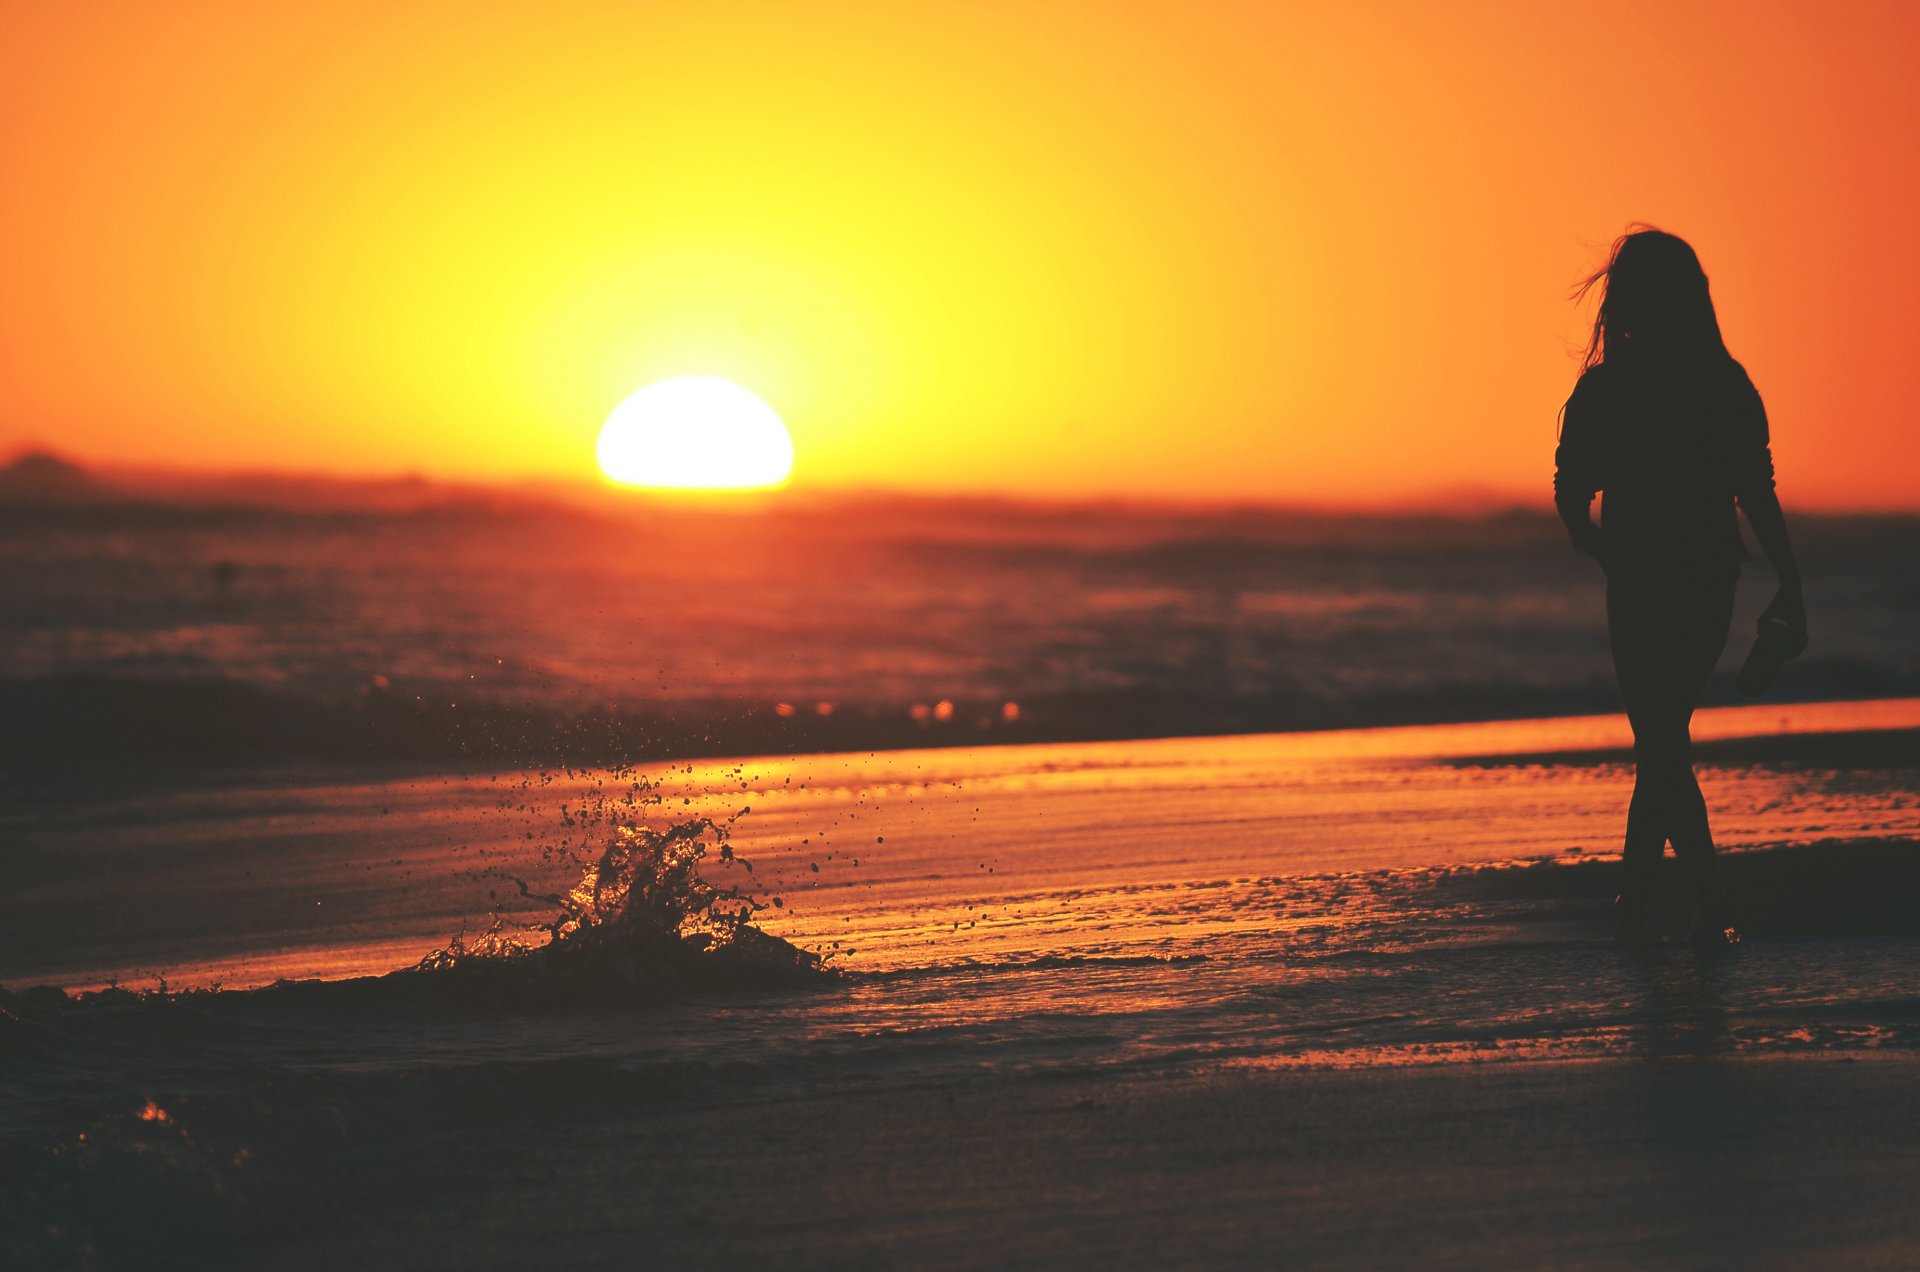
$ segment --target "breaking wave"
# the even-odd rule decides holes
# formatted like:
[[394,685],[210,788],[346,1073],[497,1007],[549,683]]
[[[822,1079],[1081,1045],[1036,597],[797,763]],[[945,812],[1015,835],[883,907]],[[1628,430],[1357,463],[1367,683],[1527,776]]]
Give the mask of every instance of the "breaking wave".
[[628,823],[611,826],[598,857],[588,862],[580,880],[567,894],[535,894],[523,880],[512,878],[522,896],[554,906],[556,913],[535,938],[508,932],[498,918],[476,942],[461,937],[423,958],[415,967],[381,979],[475,980],[493,988],[591,991],[652,988],[675,983],[710,987],[804,983],[828,974],[823,957],[761,931],[750,920],[764,906],[741,882],[719,887],[701,872],[707,862],[751,876],[751,864],[736,855],[727,837],[729,823],[698,816],[658,830]]

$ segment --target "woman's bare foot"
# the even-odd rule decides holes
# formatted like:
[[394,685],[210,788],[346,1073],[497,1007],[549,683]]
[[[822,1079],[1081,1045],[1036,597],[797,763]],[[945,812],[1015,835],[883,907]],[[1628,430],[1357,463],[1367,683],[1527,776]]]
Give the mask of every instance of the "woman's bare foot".
[[1714,900],[1701,902],[1696,905],[1686,938],[1686,944],[1710,948],[1738,944],[1742,938],[1732,918],[1731,908],[1723,897]]

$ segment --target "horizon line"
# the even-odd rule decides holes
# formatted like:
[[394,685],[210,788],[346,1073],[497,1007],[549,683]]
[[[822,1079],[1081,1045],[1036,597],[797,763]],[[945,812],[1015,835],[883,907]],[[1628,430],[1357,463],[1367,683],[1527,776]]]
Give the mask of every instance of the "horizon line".
[[[1325,496],[1224,492],[1217,495],[1086,489],[1057,492],[965,486],[907,486],[872,483],[789,482],[773,487],[712,490],[628,487],[590,476],[437,473],[417,468],[383,470],[168,464],[88,460],[44,443],[19,444],[0,459],[0,476],[32,458],[48,459],[109,486],[115,479],[139,484],[236,486],[251,482],[277,485],[374,490],[401,487],[436,487],[448,493],[475,495],[544,495],[571,503],[712,506],[729,501],[758,505],[777,500],[969,502],[1061,507],[1131,507],[1217,513],[1238,510],[1334,515],[1443,515],[1478,517],[1553,511],[1550,488],[1528,491],[1503,486],[1456,484],[1362,496]],[[1846,505],[1820,501],[1789,501],[1789,506],[1805,514],[1847,516],[1920,516],[1920,499],[1909,505]]]

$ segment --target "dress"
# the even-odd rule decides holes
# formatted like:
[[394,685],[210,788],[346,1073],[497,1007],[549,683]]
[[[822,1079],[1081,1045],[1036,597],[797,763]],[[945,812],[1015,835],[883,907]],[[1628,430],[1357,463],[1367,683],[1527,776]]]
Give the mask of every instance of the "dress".
[[1765,410],[1745,371],[1730,357],[1717,356],[1679,371],[1651,365],[1622,368],[1602,363],[1583,374],[1565,408],[1554,481],[1556,506],[1578,543],[1590,541],[1589,505],[1596,491],[1603,495],[1598,555],[1606,569],[1609,643],[1624,705],[1635,737],[1636,783],[1625,836],[1623,896],[1647,896],[1665,843],[1671,841],[1702,896],[1710,895],[1713,848],[1704,804],[1691,768],[1690,718],[1726,645],[1740,563],[1749,558],[1740,538],[1736,506],[1772,493],[1773,471]]
[[1736,572],[1747,555],[1737,527],[1736,504],[1773,490],[1773,469],[1765,409],[1745,370],[1731,357],[1720,356],[1681,371],[1650,366],[1621,369],[1603,362],[1583,373],[1566,405],[1556,458],[1555,501],[1570,528],[1584,524],[1593,494],[1602,493],[1601,525],[1609,575],[1702,579]]

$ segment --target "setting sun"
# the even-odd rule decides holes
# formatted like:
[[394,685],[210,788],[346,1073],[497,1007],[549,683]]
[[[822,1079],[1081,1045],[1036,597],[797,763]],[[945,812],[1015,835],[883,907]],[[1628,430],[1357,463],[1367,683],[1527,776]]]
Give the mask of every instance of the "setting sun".
[[659,382],[630,396],[613,411],[600,432],[597,448],[599,466],[607,478],[622,485],[680,489],[749,489],[781,485],[791,473],[794,457],[793,443],[780,417],[753,393],[726,380],[709,376],[690,376]]

